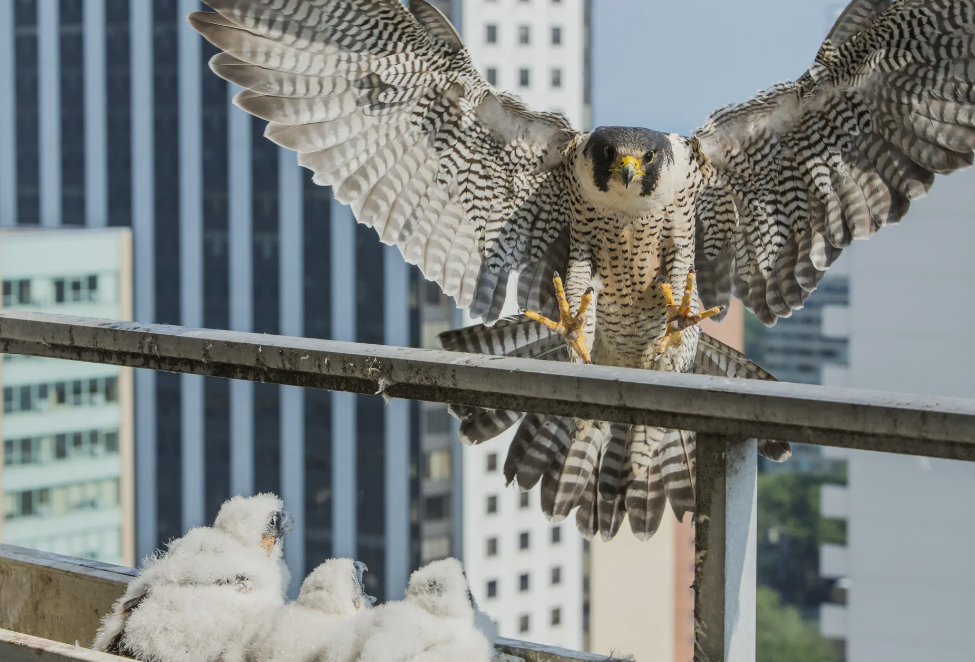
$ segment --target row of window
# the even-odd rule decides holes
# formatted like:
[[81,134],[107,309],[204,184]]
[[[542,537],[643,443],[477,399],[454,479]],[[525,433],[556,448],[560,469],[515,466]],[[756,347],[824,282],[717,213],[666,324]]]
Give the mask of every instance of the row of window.
[[[498,587],[499,581],[495,579],[487,581],[486,590],[486,594],[487,598],[496,598],[498,595]],[[524,573],[519,576],[519,592],[528,592],[530,589],[530,573]],[[557,566],[551,569],[550,581],[550,585],[555,586],[561,585],[561,568]]]
[[[531,86],[531,70],[527,67],[523,67],[518,69],[518,86],[522,88],[526,88]],[[554,89],[560,89],[562,86],[562,69],[554,66],[550,71],[550,86]],[[488,67],[485,71],[485,77],[488,83],[495,87],[500,86],[497,67]]]
[[[490,558],[498,555],[498,537],[488,537],[486,543],[486,555]],[[530,532],[523,532],[519,534],[519,549],[526,550],[530,548]],[[551,544],[555,545],[561,543],[561,530],[560,526],[553,526],[551,530]]]
[[4,465],[9,466],[40,464],[46,464],[62,460],[89,457],[99,457],[118,453],[119,447],[118,429],[110,430],[93,430],[64,434],[4,440]]
[[7,493],[3,495],[4,516],[6,520],[35,516],[58,516],[80,511],[102,509],[119,506],[119,479],[114,478],[81,483]]
[[119,526],[90,530],[66,535],[58,535],[51,537],[19,539],[17,544],[32,549],[70,556],[92,559],[117,564],[121,564],[121,532]]
[[118,401],[118,378],[114,377],[99,378],[27,385],[15,387],[11,386],[4,387],[4,413],[39,411],[43,411],[62,406],[95,406]]
[[[485,25],[485,40],[487,44],[499,44],[499,29],[497,24],[490,23]],[[531,45],[531,26],[527,24],[518,26],[518,45]],[[558,46],[562,45],[562,29],[559,25],[550,27],[550,44],[554,46]]]
[[[524,614],[519,617],[519,633],[528,633],[530,630],[530,615]],[[550,624],[554,627],[561,625],[561,608],[552,608],[550,612]]]
[[[486,502],[486,510],[487,514],[496,514],[498,511],[498,497],[495,495],[488,495]],[[529,510],[531,493],[529,492],[519,492],[519,510]]]
[[[86,302],[93,302],[98,300],[98,286],[99,282],[97,274],[77,277],[59,278],[34,284],[28,279],[15,279],[3,280],[3,307],[13,306],[45,305],[53,299],[55,304]],[[53,291],[44,291],[45,286],[51,287]]]

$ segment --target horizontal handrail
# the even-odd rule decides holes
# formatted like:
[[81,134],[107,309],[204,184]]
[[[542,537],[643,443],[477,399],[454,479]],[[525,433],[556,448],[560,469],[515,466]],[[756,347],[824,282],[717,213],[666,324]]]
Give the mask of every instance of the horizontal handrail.
[[812,444],[975,461],[975,401],[776,382],[724,378],[344,342],[117,321],[19,311],[0,312],[0,352],[102,363],[134,367],[395,397],[638,424],[648,424],[741,437],[768,438]]

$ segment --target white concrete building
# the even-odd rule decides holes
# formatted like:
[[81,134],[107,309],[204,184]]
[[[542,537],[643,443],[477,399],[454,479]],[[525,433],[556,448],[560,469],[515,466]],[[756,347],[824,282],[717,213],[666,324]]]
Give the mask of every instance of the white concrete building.
[[[583,541],[575,530],[574,517],[557,524],[548,521],[540,511],[537,488],[526,494],[504,486],[503,465],[513,431],[480,446],[465,449],[463,459],[463,558],[473,592],[481,608],[497,622],[501,635],[580,650],[584,644],[584,574]],[[563,112],[578,129],[589,129],[588,0],[463,0],[461,10],[462,35],[476,65],[494,86],[522,98],[532,109]],[[515,313],[517,307],[512,288],[505,314]]]
[[461,19],[463,38],[474,62],[490,83],[498,89],[518,96],[534,110],[563,112],[578,129],[590,129],[589,92],[590,61],[589,40],[589,0],[464,0]]
[[[108,365],[6,355],[2,367],[4,405],[2,418],[3,460],[0,480],[3,496],[3,517],[0,540],[7,543],[118,564],[134,564],[133,499],[133,421],[132,370]],[[0,273],[3,290],[3,307],[115,319],[131,319],[131,235],[127,229],[75,230],[22,230],[0,230]]]
[[[848,459],[847,486],[830,486],[822,492],[821,515],[847,520],[847,547],[826,546],[821,553],[821,574],[839,579],[838,604],[822,605],[820,629],[827,636],[845,640],[848,662],[937,660],[944,662],[971,660],[975,644],[975,544],[975,464],[828,448],[828,455]],[[849,339],[849,366],[824,369],[824,384],[897,392],[975,398],[975,346],[972,342],[975,266],[968,253],[975,240],[975,213],[972,209],[975,175],[966,172],[937,181],[929,197],[913,204],[910,213],[900,226],[884,229],[869,241],[847,250],[840,262],[850,278],[850,307],[824,310],[824,332]],[[927,311],[941,311],[939,324],[924,319]]]

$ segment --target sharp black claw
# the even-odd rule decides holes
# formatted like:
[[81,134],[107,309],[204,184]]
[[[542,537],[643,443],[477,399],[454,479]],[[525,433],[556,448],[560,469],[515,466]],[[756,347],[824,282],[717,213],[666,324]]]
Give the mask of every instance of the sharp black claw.
[[655,276],[654,281],[657,282],[667,282],[667,281],[666,277],[660,274],[659,274]]
[[553,279],[557,278],[560,279],[561,279],[559,272],[555,271],[553,273]]
[[590,287],[588,287],[584,294],[584,296],[587,294],[592,294],[594,293],[594,289],[591,285]]

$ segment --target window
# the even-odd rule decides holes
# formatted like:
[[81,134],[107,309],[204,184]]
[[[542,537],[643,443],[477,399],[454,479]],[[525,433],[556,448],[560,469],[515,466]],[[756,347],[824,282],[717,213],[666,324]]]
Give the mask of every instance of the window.
[[528,68],[521,68],[519,71],[519,85],[522,87],[528,87],[530,84],[530,73]]
[[562,70],[559,68],[553,68],[551,71],[551,84],[552,88],[561,88],[562,84]]
[[14,444],[13,440],[4,440],[4,465],[10,465],[14,463]]
[[521,492],[519,495],[519,506],[521,509],[525,509],[529,508],[530,503],[529,502],[530,496],[530,492]]
[[487,598],[493,598],[497,596],[497,580],[491,580],[487,582]]
[[561,567],[553,567],[551,570],[551,585],[557,585],[561,584]]
[[489,67],[486,71],[486,79],[489,84],[493,86],[497,86],[497,69],[493,67]]
[[437,481],[442,481],[449,480],[451,475],[451,463],[450,452],[445,450],[433,451],[427,453],[424,465],[424,478],[428,480]]
[[561,621],[561,613],[560,608],[555,608],[551,610],[551,625],[556,626],[560,625]]
[[487,499],[487,514],[493,514],[497,513],[497,496],[488,496]]
[[448,434],[450,431],[450,416],[446,407],[440,406],[435,406],[426,410],[425,415],[425,425],[427,433],[436,434]]
[[520,25],[518,32],[519,37],[518,41],[520,45],[530,45],[530,25]]
[[519,633],[527,633],[529,630],[530,621],[529,619],[529,615],[523,615],[519,617]]
[[65,294],[65,279],[54,279],[55,293],[55,303],[64,303],[66,299]]
[[561,541],[561,530],[559,526],[553,526],[551,532],[551,544],[559,544]]
[[446,494],[424,498],[424,510],[426,519],[435,520],[446,519],[450,514],[450,503]]
[[553,26],[551,29],[551,45],[557,46],[562,44],[562,32],[561,27],[557,26]]
[[529,590],[529,574],[525,573],[520,575],[519,580],[519,589],[521,592],[525,592]]
[[491,453],[487,455],[487,472],[493,472],[497,471],[497,453]]
[[530,532],[522,532],[519,536],[519,549],[524,550],[529,549],[530,545]]
[[497,556],[498,550],[498,540],[495,536],[491,538],[487,539],[487,551],[486,549],[487,556],[492,557]]
[[450,544],[450,537],[446,535],[441,535],[423,538],[421,545],[421,553],[423,562],[425,563],[450,556],[451,551]]
[[497,44],[497,26],[494,24],[486,24],[486,43],[491,44]]
[[3,306],[28,305],[31,303],[31,281],[26,279],[19,279],[15,280],[3,280]]

